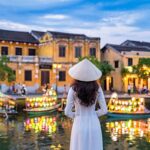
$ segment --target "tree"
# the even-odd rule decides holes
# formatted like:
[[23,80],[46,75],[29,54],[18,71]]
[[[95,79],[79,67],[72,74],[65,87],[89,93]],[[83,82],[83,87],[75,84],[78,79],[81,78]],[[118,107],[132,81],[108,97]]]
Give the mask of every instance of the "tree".
[[150,58],[140,58],[138,64],[130,67],[132,67],[132,68],[130,71],[129,68],[122,68],[121,73],[123,77],[124,77],[129,74],[136,74],[139,78],[148,79],[150,76]]
[[150,58],[141,58],[140,57],[139,62],[137,66],[137,73],[140,78],[146,79],[150,77]]
[[6,81],[11,82],[15,80],[15,75],[12,69],[7,65],[9,62],[9,60],[7,56],[1,56],[0,61],[0,81],[3,81],[8,80]]
[[130,74],[130,72],[127,68],[123,68],[122,67],[121,72],[122,77],[124,77],[128,74]]
[[111,71],[114,71],[114,68],[107,62],[106,61],[100,62],[96,57],[92,56],[88,56],[84,57],[80,57],[79,60],[80,61],[86,58],[92,62],[98,69],[102,71],[102,79],[101,77],[102,80],[106,78],[106,76],[110,75]]

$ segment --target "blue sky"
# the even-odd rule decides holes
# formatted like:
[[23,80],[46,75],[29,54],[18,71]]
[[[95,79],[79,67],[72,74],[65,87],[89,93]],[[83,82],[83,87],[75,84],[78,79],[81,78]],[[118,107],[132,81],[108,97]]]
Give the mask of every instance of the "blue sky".
[[40,31],[52,30],[64,32],[83,33],[89,36],[100,37],[101,39],[102,46],[107,43],[119,44],[127,39],[143,41],[147,41],[150,42],[150,1],[148,0],[0,0],[0,28],[2,29],[17,30],[21,31],[42,30]]

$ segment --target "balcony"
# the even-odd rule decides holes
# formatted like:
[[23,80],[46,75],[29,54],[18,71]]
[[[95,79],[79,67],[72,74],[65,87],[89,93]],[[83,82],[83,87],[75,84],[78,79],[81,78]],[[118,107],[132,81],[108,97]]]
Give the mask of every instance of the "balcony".
[[16,62],[29,63],[33,63],[38,62],[38,57],[36,56],[8,56],[10,62]]
[[53,61],[54,60],[50,57],[39,57],[39,62],[40,64],[45,63],[52,63]]
[[37,56],[22,56],[21,62],[24,63],[22,62],[27,63],[33,63],[38,62],[38,60]]
[[14,62],[29,63],[38,63],[42,64],[45,63],[52,63],[53,59],[50,57],[45,57],[31,56],[8,56],[10,62]]
[[8,56],[10,62],[18,62],[18,56]]

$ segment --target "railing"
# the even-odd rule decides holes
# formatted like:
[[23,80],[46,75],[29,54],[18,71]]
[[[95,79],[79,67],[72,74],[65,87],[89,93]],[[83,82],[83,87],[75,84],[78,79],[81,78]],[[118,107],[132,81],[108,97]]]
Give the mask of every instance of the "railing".
[[50,57],[45,57],[41,56],[43,57],[39,56],[8,56],[10,62],[15,62],[30,63],[52,63],[53,61],[54,60]]
[[8,56],[10,62],[17,62],[18,60],[18,56]]
[[39,62],[42,63],[52,63],[53,61],[54,60],[50,57],[39,57]]
[[[22,56],[22,60],[20,61],[24,62],[28,62],[32,63],[33,62],[37,62],[35,60],[37,59],[34,59],[38,56]],[[38,59],[37,60],[38,62]]]

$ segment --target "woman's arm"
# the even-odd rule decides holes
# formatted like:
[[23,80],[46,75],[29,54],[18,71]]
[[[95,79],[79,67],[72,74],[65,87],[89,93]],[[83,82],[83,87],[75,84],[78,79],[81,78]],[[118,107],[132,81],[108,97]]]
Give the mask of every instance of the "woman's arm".
[[70,88],[68,94],[67,98],[67,102],[65,110],[65,115],[73,119],[75,116],[75,112],[72,111],[72,107],[74,106],[74,92],[72,88]]
[[101,87],[100,87],[98,91],[98,95],[97,99],[100,106],[100,110],[99,108],[96,112],[98,116],[99,117],[103,115],[107,114],[107,112],[108,112],[106,103],[104,95]]

